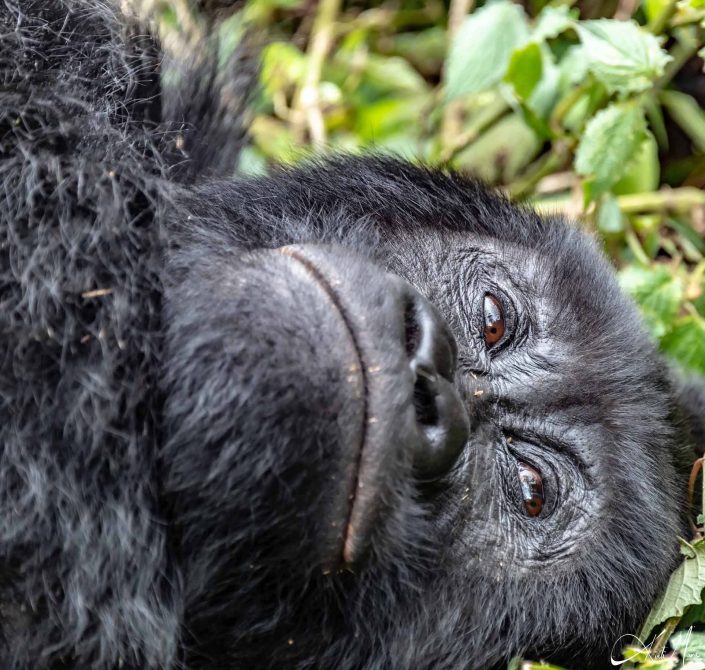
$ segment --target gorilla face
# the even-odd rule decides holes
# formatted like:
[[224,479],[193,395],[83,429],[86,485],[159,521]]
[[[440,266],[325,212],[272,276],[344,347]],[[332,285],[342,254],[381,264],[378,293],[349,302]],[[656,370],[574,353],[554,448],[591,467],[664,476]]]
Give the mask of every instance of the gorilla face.
[[[349,159],[252,181],[207,186],[184,203],[189,225],[177,218],[170,229],[178,243],[168,275],[176,279],[167,289],[169,426],[176,429],[162,457],[186,561],[185,578],[206,561],[215,587],[194,593],[187,627],[209,649],[238,665],[304,667],[499,667],[514,653],[581,660],[581,667],[606,665],[620,634],[634,631],[674,565],[682,502],[666,371],[593,241],[561,221],[544,221],[460,179],[381,159]],[[237,638],[215,642],[208,632],[226,611]],[[192,466],[206,452],[211,467],[206,477]]]
[[0,4],[0,184],[0,667],[16,670],[215,669],[454,670],[500,668],[514,654],[554,659],[579,668],[605,667],[618,636],[635,630],[677,560],[677,536],[683,528],[685,471],[695,443],[704,437],[705,393],[697,381],[679,392],[593,242],[565,221],[539,218],[461,177],[382,158],[345,158],[255,179],[222,179],[242,138],[233,89],[241,72],[210,42],[168,95],[160,89],[158,49],[143,32],[130,36],[113,6],[101,0],[6,0]]

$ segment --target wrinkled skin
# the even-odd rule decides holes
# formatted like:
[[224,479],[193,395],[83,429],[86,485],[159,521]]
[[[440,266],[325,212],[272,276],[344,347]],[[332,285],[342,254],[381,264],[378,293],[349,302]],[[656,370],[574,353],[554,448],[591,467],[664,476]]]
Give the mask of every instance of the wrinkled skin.
[[[634,632],[678,560],[677,534],[685,532],[684,481],[703,434],[703,389],[699,379],[682,386],[655,350],[596,244],[571,224],[516,207],[465,178],[378,158],[347,158],[248,180],[228,178],[228,158],[242,130],[231,106],[221,115],[218,82],[189,87],[200,70],[187,70],[182,97],[160,90],[154,43],[126,37],[113,10],[66,0],[40,0],[0,6],[3,87],[0,91],[0,301],[2,354],[0,372],[0,662],[11,668],[500,668],[516,653],[590,668],[609,667],[610,650],[622,634]],[[530,515],[519,480],[525,464],[540,474],[544,486],[541,513]],[[486,340],[487,294],[500,305],[505,333],[495,344]]]

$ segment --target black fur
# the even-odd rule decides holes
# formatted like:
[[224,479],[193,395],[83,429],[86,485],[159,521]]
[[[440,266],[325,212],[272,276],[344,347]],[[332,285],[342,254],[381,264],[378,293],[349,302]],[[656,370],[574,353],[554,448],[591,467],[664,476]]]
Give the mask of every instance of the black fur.
[[[593,241],[564,221],[539,218],[461,177],[380,158],[348,158],[279,172],[267,179],[228,179],[242,136],[238,107],[224,91],[208,57],[184,69],[181,97],[161,95],[157,44],[128,30],[114,9],[99,0],[1,0],[0,179],[0,613],[2,668],[500,668],[513,653],[550,657],[581,668],[606,666],[620,633],[634,632],[677,561],[688,462],[702,435],[702,386],[679,391]],[[399,283],[387,271],[410,282],[437,307],[459,344],[456,383],[470,415],[471,436],[454,470],[430,489],[417,481],[394,422],[413,418],[398,322],[390,316]],[[379,452],[379,505],[365,558],[340,572],[331,560],[340,537],[336,518],[352,444],[365,418],[369,435],[387,435]],[[479,307],[487,290],[503,293],[511,306],[516,337],[496,356],[483,346]],[[541,469],[546,485],[546,514],[529,519],[517,495],[516,460]],[[296,245],[332,283],[359,346],[346,342],[329,300],[283,246]],[[368,371],[356,370],[360,349]],[[359,394],[369,395],[363,414]]]

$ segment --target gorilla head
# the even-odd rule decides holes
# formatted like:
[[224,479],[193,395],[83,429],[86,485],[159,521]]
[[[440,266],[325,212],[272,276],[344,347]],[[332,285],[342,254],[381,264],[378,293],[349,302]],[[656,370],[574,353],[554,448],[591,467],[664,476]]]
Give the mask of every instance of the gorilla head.
[[521,209],[460,176],[380,158],[341,158],[254,179],[220,179],[231,146],[203,138],[239,135],[215,80],[190,70],[181,83],[199,95],[169,98],[159,87],[153,43],[125,36],[112,9],[66,0],[14,3],[0,7],[4,88],[0,90],[0,226],[1,374],[0,433],[0,608],[5,668],[501,668],[515,653],[554,659],[584,668],[606,666],[619,635],[634,631],[677,560],[677,535],[683,530],[685,474],[702,415],[694,393],[681,395],[594,242],[571,224]]
[[[197,639],[209,635],[227,610],[244,638],[212,642],[241,667],[489,667],[513,652],[581,654],[604,665],[620,632],[634,631],[674,565],[684,482],[676,449],[686,441],[674,431],[672,391],[662,363],[594,242],[566,222],[542,219],[460,178],[383,159],[348,159],[252,181],[212,182],[192,191],[176,209],[170,230],[177,243],[166,272],[167,424],[172,433],[163,452],[165,490],[170,493],[187,574],[208,558],[209,574],[196,580],[198,611],[189,625]],[[193,466],[208,453],[206,472]]]

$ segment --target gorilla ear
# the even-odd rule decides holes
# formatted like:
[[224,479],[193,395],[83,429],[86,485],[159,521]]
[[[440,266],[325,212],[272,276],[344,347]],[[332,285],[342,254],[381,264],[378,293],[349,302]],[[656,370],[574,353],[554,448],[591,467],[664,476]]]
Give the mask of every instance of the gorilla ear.
[[684,431],[694,447],[697,456],[703,456],[705,452],[705,378],[696,376],[685,376],[679,375],[674,382],[676,408],[682,422]]

